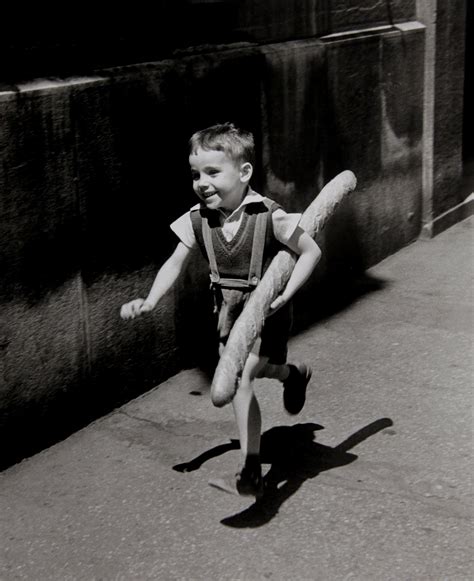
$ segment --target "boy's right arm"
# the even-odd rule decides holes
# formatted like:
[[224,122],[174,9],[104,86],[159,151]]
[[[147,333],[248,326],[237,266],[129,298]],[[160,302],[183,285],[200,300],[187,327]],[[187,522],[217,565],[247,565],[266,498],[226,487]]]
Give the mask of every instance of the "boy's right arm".
[[132,319],[142,314],[153,310],[162,297],[168,292],[186,267],[191,256],[191,249],[181,242],[179,242],[174,252],[161,267],[156,276],[152,286],[146,299],[138,298],[131,301],[125,304],[121,307],[120,316],[124,319]]

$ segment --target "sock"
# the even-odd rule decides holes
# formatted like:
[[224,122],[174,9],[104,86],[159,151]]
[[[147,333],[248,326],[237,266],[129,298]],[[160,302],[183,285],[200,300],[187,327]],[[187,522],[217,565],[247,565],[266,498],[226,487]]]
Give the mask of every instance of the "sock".
[[244,469],[249,472],[252,473],[258,473],[261,469],[261,465],[260,454],[248,454],[245,459],[244,465]]

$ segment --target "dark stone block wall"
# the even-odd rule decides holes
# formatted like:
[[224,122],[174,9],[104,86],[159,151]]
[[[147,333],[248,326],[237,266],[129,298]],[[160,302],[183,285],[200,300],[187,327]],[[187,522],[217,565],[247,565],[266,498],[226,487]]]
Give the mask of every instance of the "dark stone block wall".
[[121,303],[147,293],[157,269],[177,244],[168,224],[195,203],[187,161],[187,140],[194,130],[228,119],[255,132],[258,153],[254,187],[280,201],[290,212],[303,210],[327,181],[346,168],[358,176],[358,189],[329,226],[320,242],[325,252],[321,265],[296,302],[299,318],[311,322],[321,280],[359,273],[416,238],[421,228],[425,28],[414,20],[414,2],[359,2],[356,10],[342,2],[304,1],[307,18],[302,18],[295,2],[218,2],[191,0],[181,5],[201,19],[212,10],[215,18],[233,15],[229,25],[242,42],[180,50],[150,63],[98,69],[94,74],[18,82],[0,91],[0,208],[0,272],[0,434],[12,444],[0,460],[6,464],[60,438],[88,421],[152,387],[186,366],[198,365],[211,374],[216,358],[205,262],[197,253],[190,270],[150,316],[129,323],[119,320]]
[[463,131],[463,118],[459,113],[463,108],[463,89],[464,69],[463,65],[464,45],[464,19],[460,18],[464,11],[465,4],[463,0],[453,0],[449,2],[437,2],[436,58],[436,83],[434,129],[434,160],[436,168],[434,180],[433,209],[434,218],[463,201],[458,194],[459,190],[453,186],[458,180],[462,155],[462,141],[460,137]]
[[115,6],[108,9],[97,3],[83,2],[73,8],[56,6],[50,7],[44,3],[29,5],[27,12],[21,4],[13,3],[2,8],[2,20],[5,24],[0,39],[0,81],[11,82],[40,75],[90,74],[93,70],[105,67],[159,60],[176,56],[176,51],[197,47],[229,44],[238,42],[251,43],[269,43],[314,37],[363,27],[389,25],[416,19],[416,0],[249,0],[157,0],[152,4]]

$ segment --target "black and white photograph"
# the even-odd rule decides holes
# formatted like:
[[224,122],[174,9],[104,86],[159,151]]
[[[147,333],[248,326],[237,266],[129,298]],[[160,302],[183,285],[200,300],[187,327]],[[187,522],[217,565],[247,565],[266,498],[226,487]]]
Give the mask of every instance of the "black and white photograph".
[[474,460],[474,3],[467,0],[158,0],[153,3],[17,4],[2,7],[0,49],[0,581],[466,581],[474,578],[473,480]]

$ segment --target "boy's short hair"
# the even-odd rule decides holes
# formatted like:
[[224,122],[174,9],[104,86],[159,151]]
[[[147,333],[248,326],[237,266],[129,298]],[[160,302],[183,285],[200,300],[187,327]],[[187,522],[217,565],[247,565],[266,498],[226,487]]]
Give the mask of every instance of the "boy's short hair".
[[193,154],[200,148],[206,151],[213,150],[223,151],[231,160],[237,163],[254,163],[255,153],[255,147],[253,134],[251,132],[238,128],[232,123],[223,123],[214,125],[205,129],[195,132],[191,137],[189,141],[190,153]]

